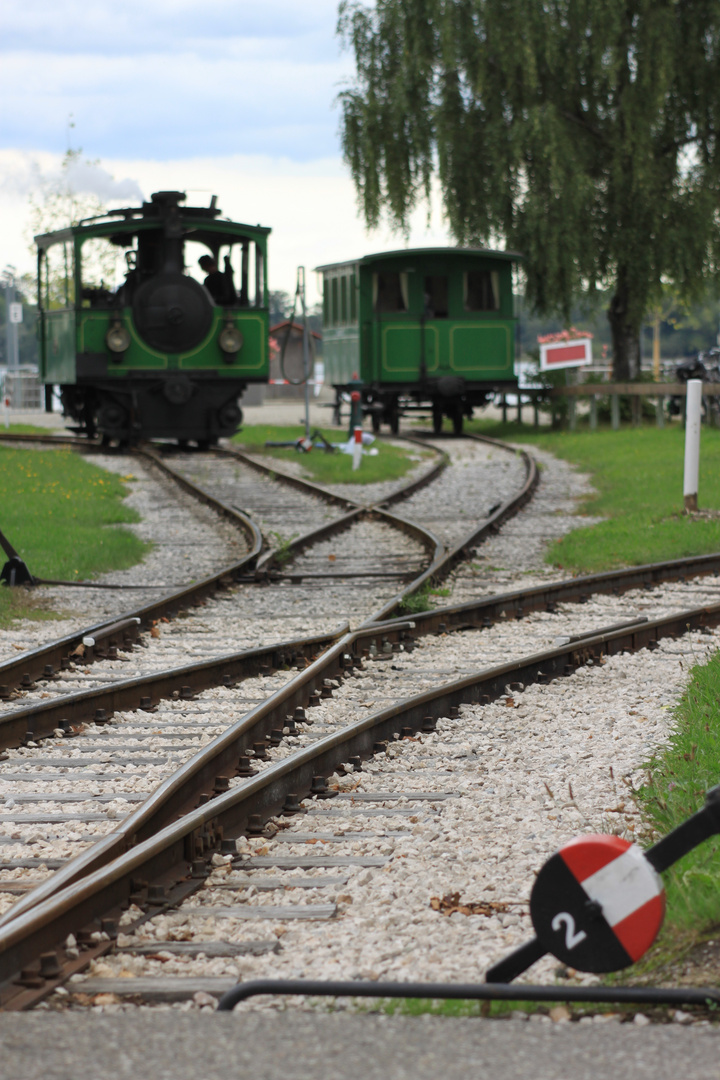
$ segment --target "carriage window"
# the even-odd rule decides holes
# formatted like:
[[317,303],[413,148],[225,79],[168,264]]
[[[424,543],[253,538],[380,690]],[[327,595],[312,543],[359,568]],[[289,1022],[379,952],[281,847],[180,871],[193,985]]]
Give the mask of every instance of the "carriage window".
[[330,282],[328,278],[325,278],[323,282],[323,319],[325,327],[331,325],[330,297]]
[[330,326],[337,326],[340,321],[340,284],[337,278],[333,278],[331,287],[332,289],[331,295],[332,301],[330,307]]
[[408,286],[406,273],[390,272],[381,272],[373,275],[373,302],[374,310],[379,313],[386,312],[402,312],[408,310]]
[[354,273],[349,276],[350,306],[350,321],[353,323],[357,321],[357,309],[356,286],[356,279]]
[[448,314],[448,276],[433,275],[424,277],[424,303],[426,316],[430,318],[446,318]]
[[348,290],[348,278],[344,274],[340,280],[341,296],[341,322],[345,325],[348,321],[348,298],[347,294]]
[[500,306],[499,275],[497,271],[472,271],[464,274],[465,296],[465,309],[469,311],[498,311]]

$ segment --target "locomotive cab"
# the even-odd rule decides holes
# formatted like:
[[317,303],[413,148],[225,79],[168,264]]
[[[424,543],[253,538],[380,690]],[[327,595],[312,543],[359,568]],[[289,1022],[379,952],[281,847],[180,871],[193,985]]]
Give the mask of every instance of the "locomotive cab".
[[[267,227],[243,225],[221,219],[214,197],[209,208],[185,207],[182,192],[158,192],[143,207],[118,210],[60,232],[38,236],[38,287],[41,335],[41,371],[44,383],[60,385],[64,410],[85,433],[125,442],[158,437],[207,445],[236,432],[243,416],[238,400],[248,383],[268,381]],[[205,285],[196,259],[202,254],[226,263],[228,285],[219,303]]]

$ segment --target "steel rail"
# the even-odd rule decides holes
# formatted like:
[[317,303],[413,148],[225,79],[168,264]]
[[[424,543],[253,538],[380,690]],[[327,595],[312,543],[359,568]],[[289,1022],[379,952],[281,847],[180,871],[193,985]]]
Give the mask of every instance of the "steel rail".
[[[390,525],[413,537],[430,552],[432,563],[436,562],[443,549],[441,543],[432,532],[413,522],[371,505],[360,504],[311,482],[261,464],[239,451],[227,451],[231,457],[236,457],[264,474],[272,476],[304,492],[350,509],[340,517],[325,523],[293,540],[287,546],[287,550],[292,556],[330,536],[337,535],[354,524],[363,517],[375,516],[383,519]],[[215,503],[217,509],[234,513],[238,511],[219,500],[185,478],[145,445],[137,449],[182,487],[194,494],[196,490]],[[270,550],[259,557],[257,567],[258,576],[266,575],[277,556],[277,552]],[[432,474],[437,476],[437,468]]]
[[[280,477],[289,484],[329,502],[344,506],[349,509],[354,507],[376,505],[358,502],[304,478],[299,477],[282,469],[259,461],[254,456],[234,445],[225,445],[214,448],[214,453],[238,458],[250,467],[267,476]],[[379,502],[381,506],[388,506],[411,496],[435,479],[449,464],[448,454],[435,447],[430,447],[440,459],[419,477],[403,485]],[[395,436],[391,438],[409,442],[427,451],[428,446],[420,440],[412,436]]]
[[[339,648],[354,648],[362,637],[365,641],[372,634],[382,634],[385,642],[393,640],[405,640],[418,634],[476,625],[484,613],[483,625],[487,625],[487,612],[491,611],[498,617],[505,615],[509,600],[515,601],[525,594],[520,592],[457,606],[462,617],[455,621],[448,619],[447,612],[455,609],[440,609],[414,617],[412,622],[395,620],[382,624],[370,623],[365,634],[346,635]],[[78,712],[69,714],[76,720],[91,719],[95,709],[102,706],[108,714],[115,708],[136,707],[140,689],[152,687],[153,676],[147,676],[140,680],[130,680],[101,692],[102,698],[94,691],[82,692],[62,701],[45,705],[45,727],[52,731],[71,708],[76,708]],[[196,689],[212,684],[219,674],[228,674],[221,657],[218,665],[198,663],[190,667],[159,673],[165,685],[156,689],[156,694],[169,693],[192,680],[192,688]],[[571,581],[533,591],[546,602],[559,597],[557,590],[575,589],[575,598],[584,599],[593,580],[598,579],[605,588],[611,584],[614,574],[604,574],[581,580],[579,594],[575,588],[577,581]],[[336,657],[331,653],[318,661],[313,671],[313,689],[317,690],[322,676],[327,674]],[[21,726],[32,722],[33,708],[11,714],[13,721]],[[660,564],[643,570],[643,581],[649,572],[657,576],[657,570],[674,564]],[[639,619],[616,625],[606,631],[638,625]],[[272,646],[265,650],[257,650],[257,655],[270,655]],[[65,876],[62,872],[51,880],[60,884]],[[706,566],[709,557],[702,557],[698,561]],[[622,571],[621,576],[634,575],[634,571]],[[580,638],[594,637],[594,632],[588,632]],[[13,915],[20,909],[17,904],[9,914]],[[517,616],[528,612],[518,609]],[[688,567],[694,560],[686,560]],[[235,658],[223,658],[227,662]]]
[[24,434],[6,431],[0,433],[0,442],[17,443],[22,442],[53,445],[65,445],[84,450],[96,451],[105,450],[98,441],[91,441],[81,437],[62,434],[56,436],[46,435],[39,433],[28,433]]
[[[362,518],[376,516],[418,540],[431,554],[431,566],[438,564],[443,545],[432,532],[401,516],[392,514],[387,510],[388,506],[410,496],[436,478],[450,463],[445,453],[433,447],[440,459],[419,477],[374,503],[362,503],[336,493],[329,489],[276,467],[268,465],[236,447],[226,446],[215,448],[214,452],[240,460],[263,475],[281,479],[288,484],[333,504],[343,506],[348,512],[341,517],[297,538],[289,543],[286,550],[292,558],[309,546],[331,535],[337,534],[350,527]],[[259,561],[257,569],[259,575],[268,575],[276,560],[276,552],[268,551]],[[406,437],[405,441],[427,448],[416,439]]]
[[[190,692],[217,684],[223,679],[238,678],[238,664],[248,675],[269,664],[276,666],[285,658],[288,643],[178,668],[116,683],[111,686],[77,693],[0,716],[0,746],[17,745],[49,735],[59,726],[91,720],[98,714],[107,719],[115,710],[139,707],[139,701],[149,705],[155,700],[183,690]],[[294,542],[299,545],[327,534],[328,530],[351,525],[361,514],[380,518],[412,535],[432,551],[431,568],[441,565],[444,555],[443,545],[432,533],[413,522],[372,504],[354,509],[349,513]],[[301,676],[291,681],[290,690],[296,692],[292,684],[299,683],[302,688],[297,704],[319,690],[320,685],[350,648],[382,631],[382,625],[374,615],[367,623],[368,629],[347,634]],[[158,809],[163,806],[165,815],[179,812],[178,799],[170,800],[173,781],[171,777],[140,809],[126,819],[127,826],[114,833],[117,843],[109,848],[101,843],[100,860],[116,856],[121,835],[138,838],[141,820],[150,831],[159,829]],[[64,883],[86,873],[95,856],[86,852],[29,894],[12,908],[12,918],[39,901],[39,897],[56,892]],[[413,624],[397,620],[384,636],[387,642],[404,640]],[[246,749],[259,735],[268,734],[267,728],[251,723],[246,740]],[[175,775],[180,785],[189,782],[182,767]],[[189,799],[197,798],[198,790],[196,785]],[[403,590],[412,589],[416,579]],[[302,641],[291,643],[298,649]],[[427,474],[419,480],[427,482]],[[318,639],[311,639],[312,648]],[[188,797],[182,803],[187,808]]]
[[120,680],[91,689],[76,691],[0,714],[0,748],[7,749],[22,746],[27,742],[50,737],[63,723],[78,725],[101,718],[101,723],[106,723],[115,711],[143,709],[150,712],[161,700],[170,698],[175,694],[188,698],[201,691],[282,668],[323,650],[348,631],[346,625],[334,632],[273,643],[269,645],[248,649]]
[[[73,654],[83,647],[83,662],[88,663],[97,657],[102,658],[109,647],[130,644],[135,640],[139,627],[147,627],[161,617],[174,617],[177,613],[225,590],[238,578],[254,566],[262,550],[263,540],[259,529],[249,517],[235,508],[224,506],[248,536],[250,551],[236,562],[194,583],[166,593],[137,607],[98,622],[0,663],[0,699],[8,699],[14,688],[32,685],[35,680],[52,677],[59,670],[67,667]],[[86,638],[93,638],[93,644],[88,650],[83,643]]]
[[[127,612],[121,617],[99,623],[47,644],[0,664],[0,699],[8,699],[15,687],[31,687],[36,678],[52,678],[58,668],[67,667],[72,653],[83,647],[83,662],[90,662],[112,645],[121,646],[136,640],[139,626],[147,626],[164,615],[173,615],[179,610],[194,604],[219,590],[224,590],[255,564],[259,578],[267,578],[276,554],[272,551],[260,556],[262,538],[256,524],[239,511],[217,501],[229,512],[243,518],[251,529],[255,540],[252,551],[241,560],[196,584],[165,595],[137,609]],[[364,517],[375,517],[415,538],[430,553],[431,565],[437,565],[442,555],[442,544],[434,534],[413,522],[375,507],[361,506],[297,538],[289,545],[289,549],[295,554],[329,536],[338,534]],[[14,745],[4,741],[0,733],[0,747]],[[92,638],[92,644],[88,649],[87,638]],[[4,729],[0,718],[0,732]]]
[[218,456],[230,457],[241,461],[251,469],[271,479],[276,479],[307,494],[313,495],[325,502],[342,507],[347,510],[359,508],[362,504],[332,491],[311,481],[284,470],[280,467],[271,466],[259,461],[252,455],[233,445],[226,445],[214,447],[210,452]]
[[[632,589],[653,587],[662,583],[676,581],[684,583],[688,578],[712,574],[720,577],[720,552],[568,579],[563,581],[495,595],[412,615],[415,636],[477,628],[488,628],[497,620],[520,619],[534,612],[552,610],[559,603],[584,602],[596,594],[618,594]],[[99,698],[105,691],[101,688],[63,697],[59,702],[66,702],[71,720],[75,701],[90,703],[85,711],[77,714],[83,720],[91,719],[95,708],[109,708],[109,698]],[[32,727],[19,725],[15,742],[5,721],[31,717],[35,705],[0,717],[0,749],[22,744]],[[99,626],[107,635],[106,642],[122,644],[123,636],[137,632],[136,616]],[[49,734],[57,724],[54,719],[64,718],[63,710],[54,713],[55,703],[50,702],[42,706],[53,719],[41,729]],[[115,688],[145,686],[152,690],[152,675],[115,684]],[[82,635],[71,635],[56,643],[64,653],[82,642]],[[386,633],[396,623],[407,625],[407,616],[383,621]],[[173,689],[183,680],[186,667],[177,668]],[[98,634],[96,641],[101,641],[96,627],[83,632],[85,636]],[[27,670],[23,658],[9,662]],[[170,672],[160,672],[157,677],[171,679]],[[44,657],[49,646],[38,651]],[[374,620],[366,624],[372,628]]]
[[668,988],[612,986],[565,987],[554,985],[471,983],[374,982],[354,980],[340,981],[306,980],[300,979],[286,980],[265,978],[239,983],[220,998],[217,1011],[232,1011],[238,1003],[259,995],[293,995],[376,998],[543,1002],[663,1005],[694,1005],[712,1007],[720,1003],[720,988]]
[[618,595],[634,589],[650,589],[661,584],[672,582],[686,583],[688,579],[708,575],[720,576],[720,552],[695,556],[570,578],[562,581],[507,592],[413,614],[412,618],[420,632],[441,632],[489,626],[498,619],[520,619],[536,611],[552,611],[560,603],[583,603],[594,595],[611,594]]
[[[199,798],[213,794],[217,777],[225,769],[234,773],[238,763],[238,746],[242,753],[286,722],[285,715],[265,708],[263,704],[245,715],[163,781],[139,807],[120,822],[109,838],[104,838],[73,859],[25,896],[0,918],[0,925],[33,906],[38,901],[121,854],[143,837],[149,836],[177,815],[194,808]],[[292,709],[302,702],[310,704],[311,694],[321,686],[332,662],[336,663],[338,673],[343,670],[346,647],[362,635],[341,628],[336,634],[303,639],[231,655],[212,662],[212,675],[206,676],[208,685],[216,685],[226,674],[231,684],[263,670],[263,666],[276,650],[278,659],[304,658],[313,662],[267,700],[272,702],[280,695],[282,709]],[[122,696],[131,695],[131,701],[138,702],[136,680],[128,680],[126,687],[119,687]],[[166,673],[169,688],[179,680],[176,670]],[[329,644],[333,647],[318,659],[317,652]],[[399,637],[403,631],[398,627],[392,630]],[[210,666],[197,664],[191,667],[198,669]],[[183,678],[188,677],[188,669],[183,669]],[[229,759],[225,751],[230,746]]]
[[[281,731],[287,720],[288,710],[311,707],[319,702],[327,674],[341,675],[354,667],[364,640],[373,638],[376,628],[365,631],[345,632],[303,670],[263,703],[247,713],[186,762],[170,776],[134,811],[120,822],[114,832],[73,859],[21,899],[0,918],[0,927],[69,884],[128,850],[140,840],[151,836],[171,820],[195,807],[199,799],[210,796],[215,792],[218,776],[227,771],[232,776],[238,767],[239,757],[258,741],[265,739],[274,731]],[[223,669],[247,671],[250,665],[255,666],[278,645],[225,658]],[[300,656],[310,654],[314,646],[322,646],[324,638],[289,641],[285,647]],[[388,634],[396,641],[402,641],[413,623],[393,626]],[[355,658],[348,650],[355,648]]]
[[385,603],[374,618],[383,621],[392,618],[394,612],[398,612],[405,598],[419,591],[424,585],[442,580],[450,573],[457,563],[468,557],[472,550],[498,531],[505,522],[513,517],[531,500],[539,482],[539,471],[533,458],[525,450],[517,451],[494,440],[477,437],[478,441],[489,442],[493,445],[511,452],[520,454],[525,467],[525,479],[520,492],[506,501],[480,525],[475,527],[458,543],[433,562],[430,567],[401,592]]
[[[225,835],[243,835],[253,814],[264,820],[281,810],[286,798],[324,790],[316,778],[329,776],[351,756],[372,757],[384,740],[394,740],[404,726],[414,730],[432,730],[436,719],[465,703],[486,703],[506,693],[508,684],[521,680],[523,685],[569,675],[582,665],[625,650],[643,648],[665,636],[678,636],[690,629],[720,625],[720,604],[685,611],[664,618],[607,633],[522,658],[471,675],[402,701],[330,734],[180,817],[102,866],[0,926],[0,1003],[7,1008],[25,1007],[51,991],[69,972],[42,981],[39,988],[18,993],[11,980],[45,951],[57,950],[68,934],[98,928],[97,920],[107,917],[117,918],[132,892],[138,902],[138,882],[153,882],[171,891],[167,905],[200,885],[205,872],[202,860],[220,847]],[[266,701],[252,710],[179,770],[212,776],[238,762],[250,726],[262,723],[271,728],[282,720],[289,705],[301,702],[316,674],[320,674],[322,658]],[[81,967],[113,944],[103,941],[80,957]],[[343,638],[331,648],[339,662],[346,642]],[[97,845],[113,845],[112,835]]]

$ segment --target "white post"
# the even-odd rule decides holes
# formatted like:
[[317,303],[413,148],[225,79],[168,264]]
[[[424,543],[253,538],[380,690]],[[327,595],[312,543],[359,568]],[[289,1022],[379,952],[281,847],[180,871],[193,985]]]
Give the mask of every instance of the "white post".
[[360,466],[362,458],[362,427],[355,427],[354,431],[353,454],[352,467],[353,471],[357,470]]
[[684,463],[684,507],[687,512],[697,511],[698,507],[699,454],[700,448],[701,415],[702,401],[702,379],[692,379],[687,382],[686,421],[685,456]]

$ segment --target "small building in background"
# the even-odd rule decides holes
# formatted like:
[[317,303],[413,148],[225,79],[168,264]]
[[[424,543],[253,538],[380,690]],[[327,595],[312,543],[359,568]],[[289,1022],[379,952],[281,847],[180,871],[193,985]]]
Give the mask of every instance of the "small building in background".
[[[290,399],[302,399],[304,395],[304,386],[302,382],[304,371],[303,348],[303,328],[301,324],[286,320],[271,327],[269,332],[270,352],[269,372],[270,382],[265,391],[265,400]],[[310,330],[310,378],[313,379],[315,361],[319,358],[322,337],[320,333]],[[284,360],[281,367],[281,356],[284,348]]]

